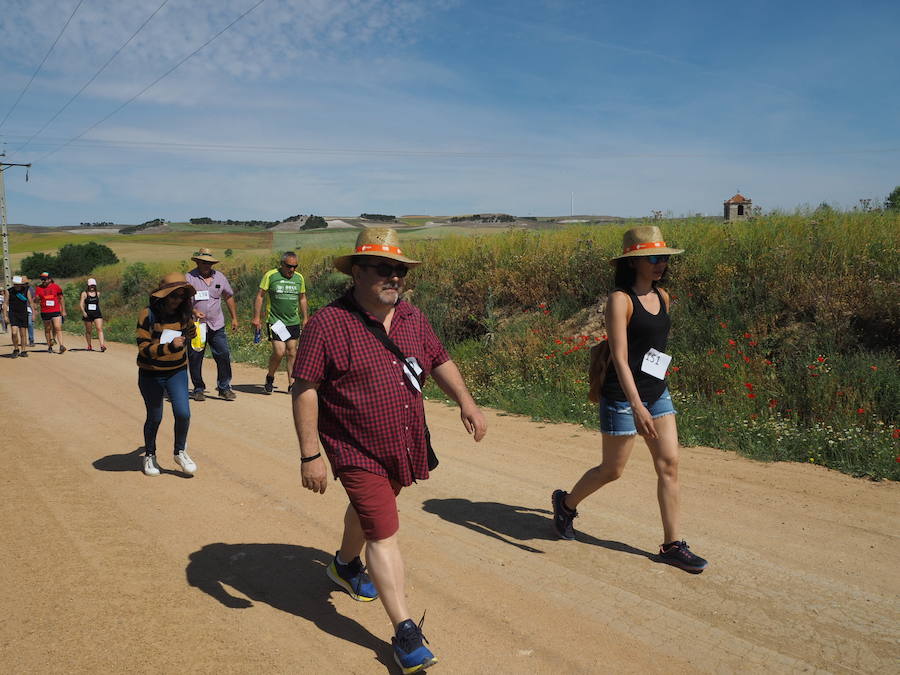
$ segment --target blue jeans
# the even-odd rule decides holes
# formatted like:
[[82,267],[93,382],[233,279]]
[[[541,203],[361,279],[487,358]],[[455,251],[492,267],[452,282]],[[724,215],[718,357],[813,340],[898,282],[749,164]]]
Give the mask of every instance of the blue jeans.
[[[225,326],[217,330],[207,330],[207,344],[210,348],[217,367],[217,390],[227,390],[231,388],[232,375],[229,346]],[[205,391],[205,385],[202,375],[202,369],[206,346],[202,351],[197,351],[192,348],[188,348],[188,355],[191,381],[195,390]]]
[[34,344],[34,328],[33,313],[29,311],[27,315],[28,319],[28,323],[27,325],[29,345]]
[[149,454],[156,454],[156,438],[163,414],[163,393],[168,392],[175,420],[174,429],[174,454],[184,450],[190,422],[190,414],[188,390],[188,377],[186,369],[181,369],[173,373],[161,373],[139,370],[138,386],[145,403],[147,415],[143,430],[145,452]]
[[[627,401],[620,401],[608,400],[604,398],[600,402],[599,409],[600,427],[602,433],[610,435],[637,435],[631,404]],[[657,400],[651,403],[643,402],[644,406],[648,409],[653,419],[668,415],[677,414],[667,387]]]

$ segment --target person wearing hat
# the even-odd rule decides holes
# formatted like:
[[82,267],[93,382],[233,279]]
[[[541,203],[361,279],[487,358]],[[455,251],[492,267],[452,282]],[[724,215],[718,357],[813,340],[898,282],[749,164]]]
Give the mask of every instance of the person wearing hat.
[[195,291],[181,273],[170,273],[162,278],[157,288],[150,294],[148,306],[141,310],[136,327],[136,340],[138,348],[137,364],[139,371],[138,385],[146,407],[146,418],[143,430],[145,454],[143,458],[143,473],[154,477],[161,473],[156,456],[156,436],[163,414],[163,401],[165,393],[170,398],[174,419],[174,460],[185,473],[193,475],[198,467],[185,449],[190,420],[187,367],[187,349],[196,332],[192,312],[192,301]]
[[2,309],[6,321],[10,328],[13,346],[12,358],[21,356],[27,357],[26,344],[26,337],[28,322],[28,309],[30,305],[27,288],[23,277],[18,275],[12,277],[12,285],[3,291],[3,304]]
[[279,267],[268,271],[262,277],[254,304],[254,315],[251,323],[258,332],[261,328],[261,316],[264,300],[266,305],[267,336],[272,348],[264,389],[266,394],[273,394],[275,375],[283,359],[287,356],[288,391],[291,390],[293,379],[291,375],[296,354],[298,340],[302,330],[308,320],[308,307],[304,277],[297,271],[298,261],[296,254],[291,250],[282,254]]
[[611,260],[615,267],[615,287],[607,299],[606,324],[612,361],[600,390],[599,411],[602,440],[602,464],[588,470],[568,493],[562,490],[554,491],[551,498],[554,514],[554,525],[561,539],[575,539],[573,524],[580,503],[603,486],[620,477],[627,463],[637,434],[643,437],[651,453],[657,475],[657,495],[663,524],[663,542],[659,551],[659,560],[693,573],[702,572],[707,566],[707,561],[693,553],[680,535],[679,490],[678,466],[679,448],[674,406],[666,384],[665,375],[671,357],[665,354],[670,326],[670,295],[658,285],[665,277],[670,257],[684,252],[667,246],[657,226],[639,226],[624,233],[622,254]]
[[44,325],[44,329],[49,353],[53,351],[54,339],[59,345],[59,354],[63,354],[67,350],[63,343],[62,326],[63,320],[67,315],[62,288],[56,284],[48,272],[41,272],[40,277],[40,282],[35,291],[40,307],[40,312]]
[[87,350],[93,351],[92,342],[92,329],[96,328],[101,353],[106,351],[105,339],[103,329],[103,318],[100,306],[100,293],[97,288],[97,281],[93,278],[89,278],[85,290],[81,292],[79,299],[79,305],[82,315],[84,324]]
[[[349,498],[340,548],[325,573],[357,601],[380,599],[392,624],[394,657],[404,673],[416,672],[437,662],[432,652],[424,645],[421,624],[414,623],[407,605],[403,562],[397,538],[399,526],[396,497],[402,488],[429,477],[428,440],[421,385],[429,373],[445,393],[459,405],[464,428],[479,442],[485,435],[486,423],[456,367],[422,312],[401,298],[406,274],[421,263],[404,255],[396,231],[389,228],[367,228],[359,234],[354,252],[334,259],[335,268],[353,278],[353,285],[343,297],[315,313],[302,333],[294,367],[293,414],[300,447],[302,487],[323,494],[328,484],[327,467],[319,451],[320,440],[333,472],[341,482]],[[367,567],[359,559],[364,547]],[[393,344],[393,348],[379,338],[380,334]]]
[[197,266],[186,274],[186,280],[196,291],[193,297],[193,308],[194,316],[206,325],[206,338],[202,349],[198,350],[194,348],[188,349],[189,370],[193,387],[191,398],[196,401],[205,401],[205,383],[202,376],[202,369],[206,346],[209,345],[217,368],[217,390],[219,397],[225,400],[235,400],[236,396],[231,387],[232,372],[229,345],[225,329],[225,320],[221,305],[224,300],[231,317],[231,331],[238,329],[237,310],[231,285],[223,273],[212,268],[219,261],[208,248],[201,248],[191,257]]

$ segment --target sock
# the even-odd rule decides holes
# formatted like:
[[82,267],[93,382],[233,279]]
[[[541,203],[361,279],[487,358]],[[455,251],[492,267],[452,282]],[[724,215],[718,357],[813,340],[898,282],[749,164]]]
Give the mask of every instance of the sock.
[[663,551],[667,551],[680,542],[676,539],[675,541],[662,545]]

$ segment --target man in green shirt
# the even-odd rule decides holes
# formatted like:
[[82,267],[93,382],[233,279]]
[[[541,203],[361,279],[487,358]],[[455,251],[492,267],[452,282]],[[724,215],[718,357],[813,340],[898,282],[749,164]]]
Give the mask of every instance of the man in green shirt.
[[287,357],[288,389],[290,392],[293,382],[291,375],[296,354],[298,341],[302,327],[308,322],[308,309],[304,277],[296,271],[298,260],[294,251],[287,251],[281,257],[280,266],[265,273],[262,278],[254,305],[254,315],[251,323],[256,330],[260,330],[263,301],[266,300],[266,313],[267,333],[272,349],[264,388],[267,395],[273,393],[275,374],[286,354]]

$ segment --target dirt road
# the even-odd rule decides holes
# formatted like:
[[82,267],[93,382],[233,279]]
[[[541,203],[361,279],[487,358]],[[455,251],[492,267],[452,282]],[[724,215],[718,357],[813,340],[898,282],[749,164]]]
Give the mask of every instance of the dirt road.
[[[417,618],[427,609],[424,631],[441,663],[437,672],[468,673],[897,672],[900,661],[899,485],[854,479],[814,466],[757,463],[707,447],[684,449],[682,465],[684,532],[693,549],[710,560],[710,569],[695,577],[653,560],[660,535],[653,469],[641,444],[624,476],[585,504],[575,526],[582,532],[574,543],[553,537],[548,506],[551,489],[569,485],[598,457],[599,435],[568,425],[547,425],[490,412],[488,437],[477,447],[465,433],[453,408],[428,403],[429,422],[442,463],[431,479],[400,494],[402,545],[406,556],[411,606]],[[193,479],[173,471],[169,409],[160,432],[161,477],[147,478],[138,471],[143,407],[137,389],[134,347],[114,343],[106,354],[73,350],[61,356],[35,350],[28,359],[0,358],[0,409],[2,417],[0,555],[0,668],[5,673],[113,672],[182,673],[395,673],[389,643],[390,629],[379,603],[356,603],[329,583],[323,571],[337,545],[345,496],[336,482],[320,497],[299,487],[298,453],[285,387],[271,396],[261,395],[262,370],[235,366],[236,401],[193,403],[189,448],[200,468]],[[2,335],[0,353],[8,354],[8,336]]]

